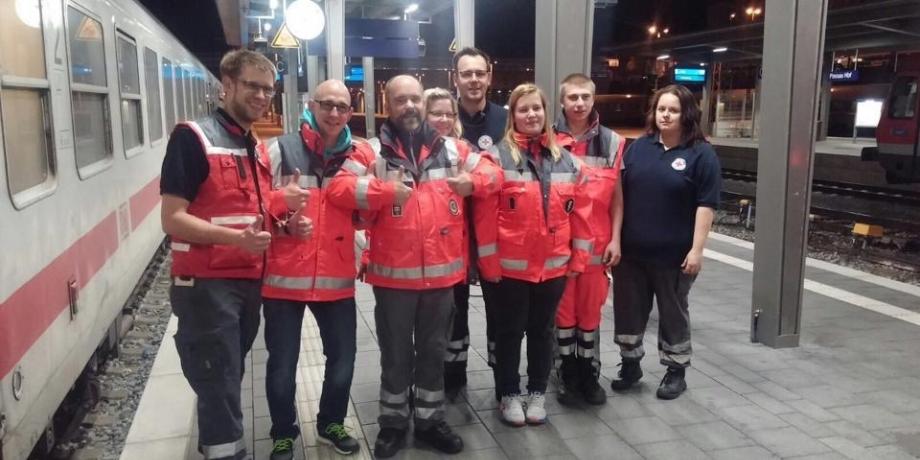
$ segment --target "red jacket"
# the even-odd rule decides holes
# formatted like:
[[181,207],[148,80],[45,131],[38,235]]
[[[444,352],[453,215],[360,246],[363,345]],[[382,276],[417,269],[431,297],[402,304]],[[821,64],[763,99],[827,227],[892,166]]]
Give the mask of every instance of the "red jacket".
[[[476,232],[480,273],[485,280],[506,277],[532,282],[537,282],[565,275],[567,271],[584,272],[592,250],[593,241],[587,220],[591,212],[591,203],[582,185],[583,178],[580,164],[563,148],[559,161],[553,161],[550,150],[536,141],[521,149],[522,165],[516,165],[506,140],[491,148],[492,155],[502,169],[500,190],[484,199],[474,199],[474,212],[477,216]],[[536,154],[542,159],[537,161]]]
[[604,270],[603,255],[612,235],[610,208],[613,197],[616,192],[619,179],[623,152],[625,144],[625,138],[598,123],[596,111],[592,116],[592,123],[588,131],[577,137],[572,135],[564,117],[561,114],[555,125],[557,143],[567,148],[586,165],[584,172],[586,178],[585,189],[592,203],[592,211],[589,217],[589,223],[594,239],[593,252],[586,271],[591,272]]
[[275,231],[268,253],[268,263],[262,291],[264,297],[300,301],[330,301],[353,297],[356,271],[353,210],[333,205],[328,198],[328,185],[352,151],[373,152],[366,142],[353,142],[349,148],[328,158],[323,157],[325,150],[321,136],[304,122],[299,132],[282,136],[268,148],[275,179],[273,187],[277,189],[287,184],[295,168],[301,171],[300,186],[310,192],[303,215],[313,221],[313,232],[307,239],[288,234],[283,224],[292,213],[273,217]]
[[[247,152],[245,138],[239,128],[222,119],[216,114],[197,122],[191,121],[180,123],[196,133],[206,154],[209,168],[209,175],[201,185],[195,198],[187,208],[187,213],[214,224],[243,230],[254,222],[259,214],[268,208],[286,210],[282,195],[271,193],[271,176],[268,157],[264,145],[259,142],[256,146],[256,161],[252,161]],[[173,253],[172,275],[211,278],[259,279],[262,274],[264,257],[232,245],[191,243],[174,236],[170,245]],[[252,164],[256,164],[257,176],[253,174]]]
[[[370,248],[366,280],[371,285],[392,288],[417,290],[449,287],[463,280],[466,275],[467,252],[464,246],[464,217],[463,198],[452,191],[445,180],[463,171],[470,173],[474,183],[474,195],[485,196],[497,189],[497,170],[488,158],[469,151],[468,145],[455,139],[440,136],[424,123],[418,136],[422,136],[422,148],[414,155],[407,155],[405,148],[396,138],[388,121],[381,129],[381,151],[379,155],[363,151],[355,151],[332,182],[328,192],[330,200],[343,207],[373,212],[369,215]],[[394,179],[400,166],[405,168],[404,182],[413,189],[408,201],[401,206],[394,206],[394,185],[385,178]],[[417,155],[417,163],[410,160]]]

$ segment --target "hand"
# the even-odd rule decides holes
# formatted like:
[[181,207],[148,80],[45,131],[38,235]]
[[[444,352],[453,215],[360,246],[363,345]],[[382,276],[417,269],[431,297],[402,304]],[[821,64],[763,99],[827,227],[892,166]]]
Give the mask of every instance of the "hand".
[[367,264],[363,263],[361,263],[358,269],[356,280],[363,281],[361,282],[365,281],[365,277],[367,270]]
[[312,220],[302,214],[304,208],[302,207],[295,212],[288,220],[287,229],[290,234],[305,239],[311,235],[313,230],[313,224]]
[[405,167],[400,166],[397,177],[393,182],[394,186],[395,194],[394,204],[401,207],[409,198],[412,192],[412,189],[404,184],[404,179]]
[[463,172],[454,177],[450,177],[446,179],[447,184],[454,192],[463,197],[470,196],[473,192],[473,183],[470,174],[466,172]]
[[571,279],[574,278],[578,277],[580,274],[579,272],[571,271],[573,270],[568,270],[566,274],[566,277]]
[[236,245],[241,248],[252,253],[259,254],[265,251],[268,247],[271,241],[271,234],[262,229],[263,217],[259,214],[253,223],[242,230]]
[[618,241],[611,240],[605,249],[602,259],[602,261],[606,267],[613,267],[617,266],[620,261],[621,257],[621,251],[620,246]]
[[301,173],[299,169],[295,169],[294,173],[288,183],[284,186],[283,190],[284,200],[289,210],[298,210],[304,207],[309,196],[309,191],[300,187],[299,184],[299,180]]
[[690,275],[695,275],[699,273],[701,269],[703,257],[702,252],[691,249],[685,258],[681,266],[683,273]]

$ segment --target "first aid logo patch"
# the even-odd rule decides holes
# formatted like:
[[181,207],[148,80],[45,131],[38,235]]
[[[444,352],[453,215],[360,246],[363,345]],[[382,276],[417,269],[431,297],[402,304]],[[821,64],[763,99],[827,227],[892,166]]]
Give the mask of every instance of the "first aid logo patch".
[[671,166],[674,170],[678,171],[682,171],[686,169],[687,165],[686,161],[682,158],[676,158],[671,164]]

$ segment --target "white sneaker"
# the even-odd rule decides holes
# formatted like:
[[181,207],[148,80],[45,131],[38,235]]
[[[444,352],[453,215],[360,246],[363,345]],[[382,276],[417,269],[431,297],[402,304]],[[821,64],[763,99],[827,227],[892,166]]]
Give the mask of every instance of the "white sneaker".
[[500,410],[502,418],[505,422],[513,426],[521,426],[525,425],[525,415],[522,403],[521,395],[510,395],[508,396],[503,396],[500,405]]
[[534,425],[545,424],[547,416],[544,406],[545,402],[545,394],[537,392],[533,392],[528,395],[526,405],[526,423]]

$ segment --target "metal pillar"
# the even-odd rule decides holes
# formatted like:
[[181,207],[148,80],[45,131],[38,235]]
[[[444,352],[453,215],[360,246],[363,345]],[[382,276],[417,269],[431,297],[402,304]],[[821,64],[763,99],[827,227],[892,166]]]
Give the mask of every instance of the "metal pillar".
[[300,101],[297,85],[297,80],[299,49],[288,49],[284,51],[284,56],[287,66],[287,70],[283,77],[283,90],[284,94],[282,106],[283,116],[283,127],[285,134],[299,129]]
[[831,92],[830,69],[833,69],[833,53],[829,53],[825,55],[824,66],[824,70],[821,74],[821,81],[820,94],[821,96],[819,100],[820,106],[818,120],[819,118],[818,129],[816,139],[819,141],[826,140],[829,129],[829,119],[832,94]]
[[709,74],[703,87],[700,106],[701,114],[701,128],[706,136],[712,136],[712,101],[714,76],[712,74],[713,67],[710,60],[710,64],[706,69]]
[[365,137],[369,139],[376,136],[375,116],[376,112],[376,101],[374,71],[374,57],[362,57],[364,79],[363,83],[364,97],[366,135]]
[[454,25],[456,46],[458,50],[467,47],[475,47],[475,0],[454,0]]
[[757,191],[757,218],[753,281],[751,339],[775,348],[798,346],[799,339],[810,198],[810,185],[812,177],[817,103],[828,0],[771,0],[766,7],[763,63],[761,136],[759,141]]
[[545,92],[548,99],[547,116],[554,122],[559,105],[558,83],[568,74],[580,72],[590,75],[592,46],[594,5],[596,0],[536,0],[535,69],[535,83]]
[[344,23],[345,13],[344,6],[345,0],[325,0],[325,6],[326,22],[325,31],[327,55],[327,68],[326,75],[328,79],[333,79],[344,80],[345,53],[344,52]]

